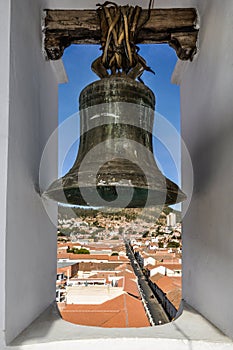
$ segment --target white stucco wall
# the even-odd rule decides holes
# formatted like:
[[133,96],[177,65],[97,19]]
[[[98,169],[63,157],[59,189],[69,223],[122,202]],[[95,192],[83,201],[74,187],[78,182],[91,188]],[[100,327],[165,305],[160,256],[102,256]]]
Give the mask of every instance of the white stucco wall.
[[[7,171],[7,188],[5,182],[5,178],[1,179],[1,189],[7,190],[7,212],[2,212],[6,218],[6,229],[4,230],[6,243],[6,258],[4,266],[6,275],[5,286],[6,297],[4,304],[2,298],[0,308],[5,304],[5,309],[0,317],[5,316],[5,324],[1,325],[1,329],[5,329],[6,341],[10,341],[43,311],[55,299],[56,261],[56,230],[50,221],[44,209],[40,197],[34,188],[38,186],[39,166],[42,152],[47,139],[57,124],[57,83],[50,62],[46,62],[42,54],[41,31],[41,14],[46,2],[23,0],[19,1],[15,0],[11,2],[11,19],[7,13],[8,8],[3,12],[4,24],[7,18],[10,19],[10,60],[9,56],[9,48],[4,51],[6,64],[1,63],[1,81],[4,75],[10,74],[10,78],[5,84],[6,92],[9,81],[10,90],[9,99],[5,98],[4,122],[9,123],[9,132],[4,135],[4,142],[8,139],[8,166],[3,166]],[[52,178],[56,177],[57,160],[55,151],[53,160],[47,165],[48,177]],[[7,155],[5,143],[1,150],[1,157]],[[4,259],[4,254],[0,254],[0,260]],[[6,5],[9,1],[5,1],[1,3]]]
[[[56,235],[55,230],[43,208],[41,201],[34,188],[38,180],[38,171],[41,154],[46,141],[57,124],[57,84],[51,64],[42,57],[41,28],[42,8],[95,8],[96,1],[86,0],[79,1],[71,0],[11,0],[11,9],[7,1],[0,2],[0,34],[1,48],[5,54],[0,56],[1,82],[0,90],[1,120],[0,145],[1,159],[1,187],[0,185],[2,219],[0,225],[1,242],[0,253],[0,349],[3,343],[3,335],[5,331],[7,343],[11,340],[44,310],[55,299],[56,259]],[[233,283],[231,277],[233,266],[232,256],[233,246],[231,203],[233,192],[231,183],[233,170],[231,155],[233,147],[232,127],[233,101],[231,97],[232,81],[232,64],[233,42],[231,37],[233,12],[233,0],[166,0],[157,0],[154,4],[158,7],[176,7],[193,6],[197,3],[201,19],[200,44],[200,52],[193,62],[188,64],[181,80],[181,98],[182,132],[193,161],[195,181],[194,196],[189,210],[184,220],[183,244],[184,248],[183,269],[183,291],[185,300],[228,335],[233,337],[232,313],[230,308],[233,292]],[[36,325],[38,335],[30,349],[42,348],[65,347],[69,344],[71,349],[86,345],[86,340],[74,340],[55,344],[56,332],[52,343],[43,345],[38,344],[46,340],[40,334],[46,335],[50,328],[46,322],[39,324],[45,330],[41,334]],[[159,339],[160,331],[157,327],[154,340],[150,334],[149,347],[156,344],[160,348],[190,348],[190,343],[183,341],[174,347],[176,336],[168,332],[172,339]],[[194,345],[195,349],[214,348],[224,348],[217,338],[215,346],[210,345],[198,327],[196,316],[189,326],[189,319],[183,323],[201,340],[205,338],[206,344],[199,343]],[[56,177],[56,155],[53,163],[48,163],[48,179]],[[110,329],[108,333],[111,347],[123,347],[125,343],[121,336],[112,342]],[[142,335],[140,339],[131,340],[132,348],[144,346],[145,340]],[[189,182],[183,163],[183,188]],[[98,342],[89,340],[89,348],[103,343],[104,339]],[[60,319],[59,335],[67,327]],[[142,2],[136,0],[129,3],[141,5]],[[63,335],[69,339],[69,330]],[[208,336],[209,331],[203,333]]]
[[[233,285],[232,273],[233,269],[233,217],[232,213],[233,185],[233,164],[232,159],[233,151],[233,100],[232,96],[233,80],[233,42],[232,38],[233,18],[233,0],[216,0],[208,1],[199,0],[197,4],[201,20],[201,25],[199,39],[199,53],[195,60],[187,66],[181,80],[181,105],[182,135],[191,155],[194,172],[194,190],[191,205],[184,219],[183,228],[183,298],[226,334],[233,338],[233,318],[232,307]],[[183,182],[184,188],[189,181],[185,161],[183,167]]]
[[0,211],[1,215],[0,226],[0,350],[3,346],[4,340],[5,318],[5,252],[6,213],[6,205],[7,183],[7,166],[8,144],[8,132],[9,90],[9,56],[10,34],[10,3],[1,1],[0,4],[0,34],[1,52],[6,54],[0,54],[1,85],[0,83],[0,118],[1,122],[0,137],[0,177],[1,181],[0,192]]

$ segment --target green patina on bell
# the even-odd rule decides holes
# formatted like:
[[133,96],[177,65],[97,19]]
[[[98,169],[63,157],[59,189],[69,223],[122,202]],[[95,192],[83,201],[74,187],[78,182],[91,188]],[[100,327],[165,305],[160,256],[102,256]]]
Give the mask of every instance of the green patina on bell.
[[80,111],[80,143],[77,157],[72,167],[66,175],[52,183],[44,195],[59,202],[85,206],[100,207],[118,207],[139,208],[164,204],[169,205],[183,201],[186,197],[177,185],[163,175],[156,164],[153,153],[152,140],[152,133],[154,118],[155,97],[152,91],[143,84],[125,76],[111,76],[95,82],[84,88],[80,95],[79,101]]
[[155,97],[152,91],[142,83],[140,78],[144,70],[153,72],[146,62],[138,53],[139,49],[136,44],[138,31],[149,19],[152,2],[150,0],[147,19],[141,16],[141,7],[119,6],[111,2],[106,2],[98,8],[97,12],[100,20],[102,55],[92,63],[92,70],[102,79],[85,87],[79,97],[80,115],[80,144],[78,154],[73,166],[65,176],[53,182],[44,194],[49,197],[59,202],[85,206],[99,207],[142,208],[147,206],[166,205],[174,204],[183,201],[186,197],[176,184],[169,180],[160,172],[153,156],[152,139],[152,134],[154,119]]

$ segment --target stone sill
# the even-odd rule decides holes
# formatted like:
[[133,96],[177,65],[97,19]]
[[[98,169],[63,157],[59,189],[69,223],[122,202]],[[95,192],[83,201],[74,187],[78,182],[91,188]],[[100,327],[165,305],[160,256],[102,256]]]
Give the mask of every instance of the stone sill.
[[21,350],[54,349],[58,350],[62,349],[71,350],[83,349],[87,350],[91,349],[112,350],[127,349],[142,350],[146,344],[146,349],[152,348],[162,350],[172,349],[183,350],[183,349],[196,350],[214,349],[218,350],[233,349],[233,342],[187,304],[183,303],[183,311],[181,316],[169,324],[159,326],[143,328],[131,328],[125,329],[78,326],[65,321],[61,319],[55,302],[43,313],[8,346],[4,349]]

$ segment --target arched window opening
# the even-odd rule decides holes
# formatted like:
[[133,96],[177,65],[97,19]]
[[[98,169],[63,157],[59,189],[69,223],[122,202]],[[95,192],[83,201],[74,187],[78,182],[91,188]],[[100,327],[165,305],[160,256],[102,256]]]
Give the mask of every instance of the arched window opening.
[[[180,205],[171,206],[165,205],[154,207],[117,210],[96,208],[92,207],[88,209],[82,206],[59,205],[57,243],[58,248],[56,298],[61,315],[64,320],[77,324],[112,328],[133,327],[144,327],[164,324],[175,318],[181,299],[182,258],[181,219]],[[140,45],[140,53],[146,60],[149,66],[155,71],[155,76],[146,71],[141,78],[144,84],[154,92],[156,98],[155,119],[152,138],[154,155],[161,172],[168,178],[180,185],[180,139],[179,88],[171,83],[171,77],[177,58],[175,53],[168,45]],[[79,148],[79,130],[78,100],[81,90],[97,78],[90,68],[91,63],[99,54],[99,47],[94,45],[72,45],[64,51],[63,60],[69,82],[59,86],[59,176],[65,175],[73,165]],[[77,137],[64,152],[63,147],[70,135],[64,132],[64,124],[70,117],[73,130],[76,128]]]

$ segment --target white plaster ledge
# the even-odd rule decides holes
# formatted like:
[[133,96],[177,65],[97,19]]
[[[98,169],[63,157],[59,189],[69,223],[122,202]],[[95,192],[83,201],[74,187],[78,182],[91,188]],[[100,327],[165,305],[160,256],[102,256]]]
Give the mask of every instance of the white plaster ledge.
[[138,350],[146,347],[148,349],[153,346],[155,349],[166,350],[171,348],[174,350],[181,350],[185,349],[194,350],[211,350],[228,350],[233,349],[233,342],[188,305],[184,304],[184,310],[181,316],[177,320],[165,325],[152,327],[123,329],[79,326],[69,323],[61,319],[55,303],[53,304],[9,345],[4,349],[21,350],[54,349],[59,350],[64,349],[69,350],[80,349],[91,350],[96,349],[107,350],[131,349]]
[[60,60],[49,61],[51,65],[57,80],[58,85],[59,84],[66,83],[68,82],[68,78],[66,72],[62,59],[58,59]]

